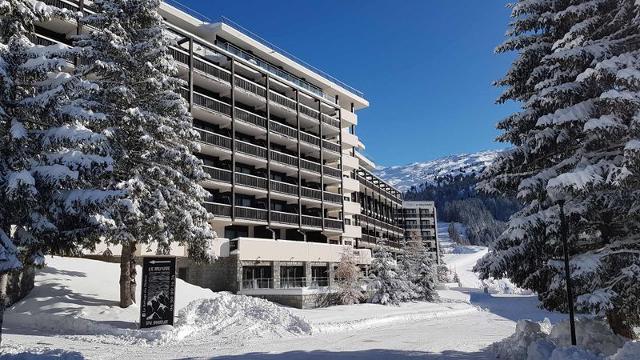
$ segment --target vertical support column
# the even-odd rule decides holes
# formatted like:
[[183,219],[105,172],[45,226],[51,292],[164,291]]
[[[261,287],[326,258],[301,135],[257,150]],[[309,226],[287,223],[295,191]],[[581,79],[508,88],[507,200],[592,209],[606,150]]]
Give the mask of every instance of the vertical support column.
[[[297,139],[297,159],[298,191],[298,216],[299,228],[302,228],[302,205],[301,201],[302,195],[302,182],[300,169],[301,167],[301,149],[300,144],[301,138],[300,133],[301,129],[300,124],[300,116],[299,95],[299,91],[295,88],[296,112],[296,117]],[[306,235],[305,240],[306,242]]]
[[[353,102],[350,105],[350,110],[353,114],[355,110],[355,106]],[[352,133],[355,137],[356,136],[355,125],[352,125]],[[352,156],[356,157],[355,152],[356,146],[352,147]]]
[[[322,225],[322,231],[326,230],[325,229],[325,208],[324,201],[325,195],[324,190],[325,192],[324,177],[324,165],[323,142],[322,119],[322,108],[320,100],[316,100],[318,105],[318,109],[319,133],[320,145],[319,143],[320,155],[320,173],[321,195],[321,203]],[[326,240],[329,242],[329,239]]]
[[270,104],[269,100],[270,82],[270,76],[267,72],[265,75],[265,87],[266,91],[265,102],[266,109],[265,110],[266,124],[267,160],[267,186],[268,184],[267,193],[268,220],[268,226],[271,226],[272,213],[272,209],[271,186],[271,156],[270,125]]
[[343,159],[342,122],[341,113],[342,110],[340,106],[339,100],[339,96],[337,94],[335,97],[335,101],[338,106],[339,138],[339,152],[340,158],[339,162],[340,176],[340,191],[339,191],[341,198],[341,213],[342,229],[343,235],[345,230],[345,217],[344,212],[345,208],[344,201],[344,177],[343,170],[344,172]]
[[236,165],[236,143],[235,136],[236,138],[235,127],[235,61],[232,57],[230,61],[231,65],[231,79],[230,83],[231,87],[231,95],[230,93],[231,101],[231,133],[232,137],[231,152],[231,187],[232,191],[231,202],[232,202],[231,207],[232,210],[231,215],[232,222],[235,220],[236,200],[236,188],[235,190],[236,183],[235,179]]
[[334,263],[329,262],[328,264],[327,262],[328,270],[328,277],[329,275],[328,283],[329,287],[331,287],[335,286],[335,274]]
[[280,288],[280,271],[281,263],[278,261],[273,261],[272,264],[272,285],[274,289],[276,289]]
[[312,280],[312,271],[311,262],[307,262],[309,261],[305,262],[304,263],[304,267],[306,284],[304,285],[307,287],[311,286]]
[[193,38],[189,36],[189,72],[188,77],[189,95],[188,93],[189,99],[188,98],[189,106],[189,112],[191,113],[193,109],[193,92],[194,88],[193,79],[193,69],[194,63],[193,65],[194,57],[194,49]]

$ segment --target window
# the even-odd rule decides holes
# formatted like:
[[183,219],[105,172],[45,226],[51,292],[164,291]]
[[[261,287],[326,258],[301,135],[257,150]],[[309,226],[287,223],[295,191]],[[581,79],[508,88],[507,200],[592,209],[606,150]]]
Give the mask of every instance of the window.
[[313,266],[311,267],[312,275],[312,286],[328,286],[328,270],[326,266]]
[[306,286],[306,281],[303,266],[281,266],[280,271],[280,284],[281,288],[298,288]]
[[233,225],[229,226],[225,226],[225,238],[231,239],[235,239],[241,237],[248,237],[248,227],[246,226]]
[[273,283],[272,280],[272,268],[269,266],[243,266],[242,272],[243,288],[271,288]]

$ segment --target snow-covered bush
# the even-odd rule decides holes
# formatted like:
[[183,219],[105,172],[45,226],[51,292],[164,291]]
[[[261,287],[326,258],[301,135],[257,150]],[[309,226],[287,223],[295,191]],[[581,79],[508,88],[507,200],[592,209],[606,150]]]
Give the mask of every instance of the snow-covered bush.
[[337,280],[337,285],[338,289],[337,296],[338,303],[342,305],[349,305],[359,303],[365,298],[362,287],[360,285],[361,272],[356,262],[351,248],[346,248],[343,252],[339,263],[335,272],[335,276]]

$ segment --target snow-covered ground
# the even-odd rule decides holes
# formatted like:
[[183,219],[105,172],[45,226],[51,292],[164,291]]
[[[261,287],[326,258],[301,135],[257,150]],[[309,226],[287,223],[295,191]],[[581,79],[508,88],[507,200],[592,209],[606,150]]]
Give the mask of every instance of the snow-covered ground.
[[[459,275],[461,287],[454,284],[448,289],[440,291],[441,302],[435,303],[408,303],[398,307],[364,304],[307,310],[285,308],[263,300],[224,293],[216,293],[177,281],[177,315],[175,328],[142,331],[137,329],[138,308],[120,309],[117,305],[118,265],[82,259],[48,258],[49,266],[38,273],[37,288],[25,299],[6,312],[3,342],[3,358],[49,358],[53,357],[111,359],[152,358],[208,358],[221,356],[227,359],[404,359],[422,355],[426,358],[495,358],[487,346],[513,334],[517,320],[525,318],[540,321],[548,317],[554,324],[565,317],[538,309],[536,296],[484,293],[482,284],[471,270],[476,260],[487,251],[482,247],[468,247],[445,255],[445,260]],[[446,238],[446,225],[444,225],[444,247],[451,247]]]

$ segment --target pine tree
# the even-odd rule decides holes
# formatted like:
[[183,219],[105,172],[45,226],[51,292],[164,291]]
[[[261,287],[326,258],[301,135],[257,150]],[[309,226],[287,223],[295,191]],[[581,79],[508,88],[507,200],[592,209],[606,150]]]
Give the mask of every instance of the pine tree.
[[438,298],[436,290],[436,285],[437,269],[426,248],[418,232],[413,230],[409,235],[409,238],[404,247],[403,262],[404,269],[408,279],[413,284],[414,290],[414,299],[419,300],[433,301]]
[[87,84],[78,77],[71,75],[72,65],[65,59],[74,51],[63,45],[35,46],[29,38],[34,36],[34,23],[53,17],[69,17],[69,12],[35,2],[14,0],[0,2],[2,28],[8,30],[2,34],[0,53],[3,71],[0,75],[1,90],[0,135],[2,142],[0,146],[0,201],[3,205],[0,216],[2,230],[17,245],[23,264],[42,265],[44,253],[75,253],[79,248],[93,246],[98,239],[97,227],[104,224],[104,207],[111,195],[99,190],[99,179],[111,170],[111,158],[103,135],[94,133],[84,125],[102,116],[89,110],[73,96],[77,90]]
[[414,285],[408,279],[404,270],[398,262],[386,248],[382,239],[378,239],[377,243],[377,247],[374,252],[374,257],[371,264],[370,272],[371,276],[368,286],[372,294],[369,302],[385,305],[396,305],[416,298]]
[[364,297],[363,291],[360,285],[361,272],[354,258],[352,248],[347,248],[342,254],[335,273],[337,280],[338,290],[337,294],[339,303],[343,305],[348,305],[360,303]]
[[634,0],[558,1],[526,0],[512,4],[512,21],[507,39],[497,52],[517,51],[518,55],[511,69],[497,85],[507,87],[498,102],[513,100],[522,103],[522,110],[501,121],[498,126],[503,131],[498,140],[513,143],[513,148],[501,156],[485,173],[479,187],[485,191],[519,198],[525,207],[510,219],[508,227],[476,267],[483,277],[510,277],[518,286],[536,291],[546,309],[567,310],[560,235],[560,206],[564,207],[569,235],[572,280],[578,310],[606,316],[615,333],[633,337],[632,327],[640,324],[640,218],[640,110],[640,4]]
[[82,56],[86,64],[80,68],[84,77],[91,80],[98,90],[88,91],[85,98],[95,103],[97,109],[106,115],[106,120],[100,124],[102,130],[109,131],[109,142],[113,149],[114,157],[113,177],[106,186],[109,190],[121,190],[126,194],[114,207],[112,213],[115,229],[108,234],[107,243],[122,245],[120,289],[120,305],[125,308],[135,301],[135,250],[137,244],[157,244],[158,253],[167,253],[172,242],[187,245],[189,257],[199,261],[208,261],[208,247],[214,236],[208,222],[208,214],[202,205],[207,193],[198,183],[207,176],[202,167],[202,162],[193,155],[197,148],[197,134],[192,127],[192,119],[178,91],[183,82],[175,77],[177,73],[175,63],[168,53],[169,40],[158,12],[160,0],[96,0],[94,4],[96,13],[84,16],[82,23],[92,27],[88,34],[79,36],[75,44],[82,49]]

